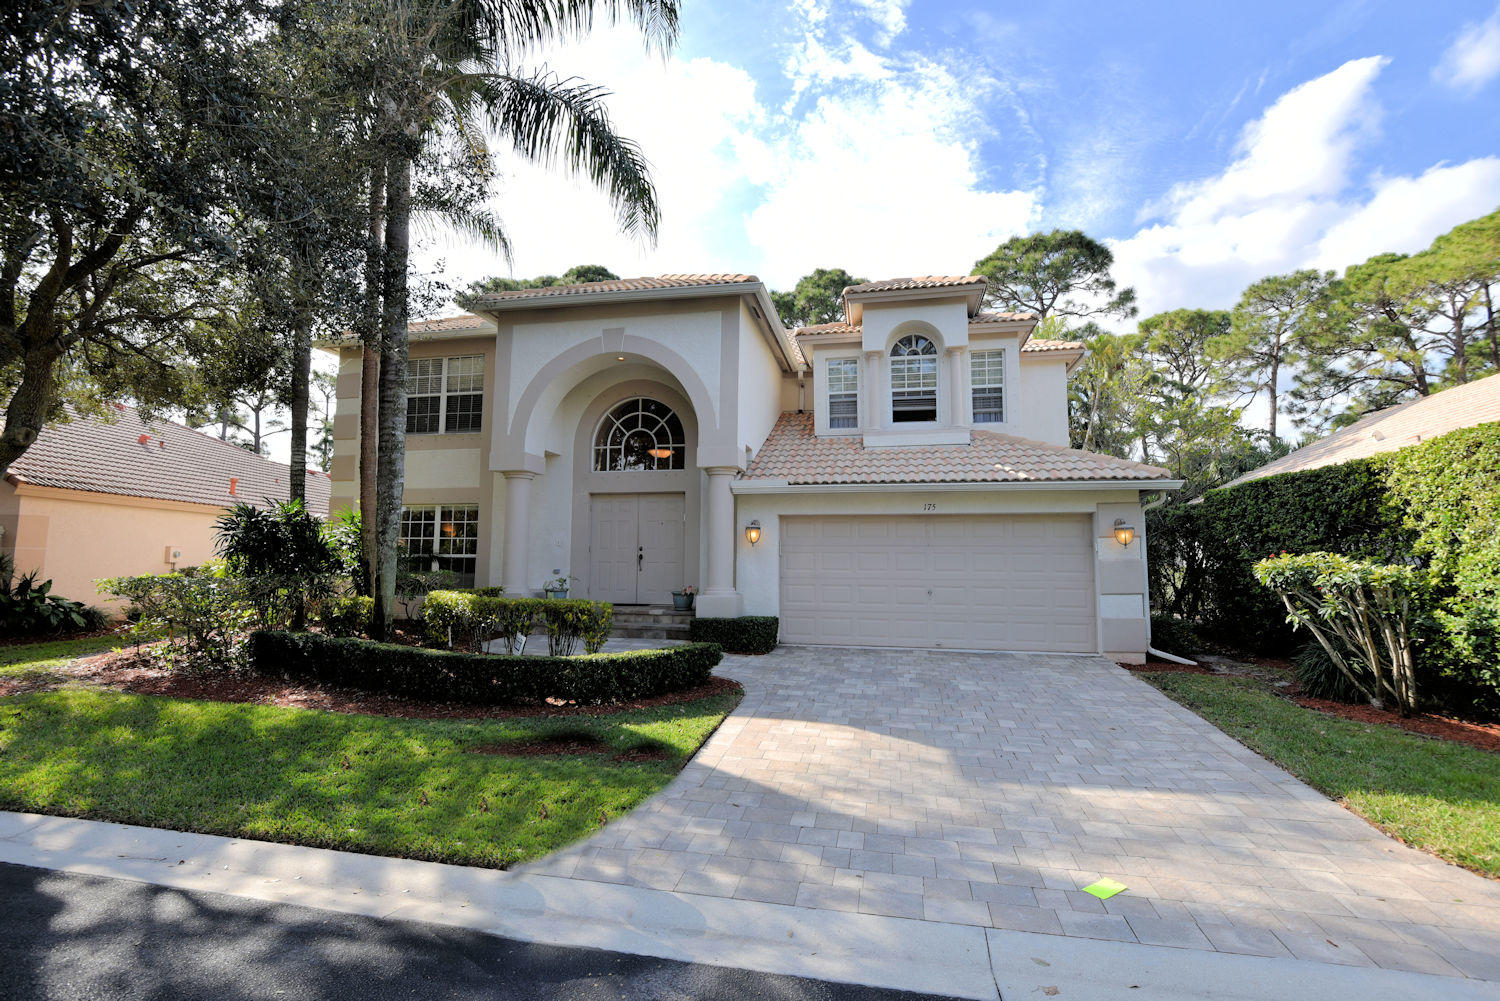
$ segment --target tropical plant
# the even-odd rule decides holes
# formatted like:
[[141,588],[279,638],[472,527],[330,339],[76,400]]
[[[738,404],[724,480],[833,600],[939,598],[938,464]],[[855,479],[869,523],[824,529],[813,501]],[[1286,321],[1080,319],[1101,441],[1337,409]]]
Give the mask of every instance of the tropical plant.
[[31,635],[60,632],[66,629],[83,629],[91,623],[90,610],[82,603],[51,594],[52,580],[38,581],[39,572],[34,570],[17,578],[8,573],[0,577],[0,635]]
[[294,628],[303,628],[312,602],[332,595],[342,563],[324,534],[322,523],[298,500],[268,503],[263,509],[241,502],[217,521],[217,550],[224,558],[230,571],[243,579],[243,586],[261,624],[267,627],[289,624]]
[[1307,628],[1344,678],[1376,708],[1392,702],[1404,717],[1416,711],[1419,703],[1414,654],[1414,634],[1428,594],[1427,572],[1410,566],[1376,564],[1326,552],[1285,554],[1258,561],[1254,568],[1256,579],[1280,595],[1294,628]]

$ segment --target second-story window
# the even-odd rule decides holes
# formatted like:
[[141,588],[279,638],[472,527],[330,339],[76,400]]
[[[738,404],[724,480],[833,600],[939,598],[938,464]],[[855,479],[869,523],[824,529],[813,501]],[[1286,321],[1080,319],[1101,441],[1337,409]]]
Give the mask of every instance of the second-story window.
[[858,427],[858,359],[830,359],[827,364],[827,426],[831,429],[852,429]]
[[483,394],[483,360],[481,356],[412,359],[409,364],[407,382],[407,413],[406,432],[410,434],[455,433],[471,433],[481,430]]
[[906,335],[892,345],[890,367],[892,411],[892,421],[896,423],[911,422],[935,422],[937,418],[937,352],[934,343],[926,337],[919,335]]
[[991,350],[972,352],[971,360],[972,419],[974,423],[1004,423],[1004,350]]

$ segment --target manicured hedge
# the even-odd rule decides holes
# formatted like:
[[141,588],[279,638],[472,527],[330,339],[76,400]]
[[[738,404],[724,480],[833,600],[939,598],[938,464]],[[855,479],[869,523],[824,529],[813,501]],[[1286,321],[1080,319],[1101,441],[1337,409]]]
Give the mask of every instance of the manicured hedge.
[[777,646],[779,630],[779,618],[772,616],[743,616],[739,617],[696,617],[691,621],[689,636],[692,641],[718,644],[725,652],[737,654],[764,654],[772,652]]
[[555,698],[585,704],[620,703],[689,689],[704,684],[723,655],[714,644],[694,643],[669,648],[565,657],[543,657],[466,654],[308,633],[257,631],[249,636],[249,663],[260,674],[293,680],[318,682],[404,697],[483,704],[502,704]]
[[550,656],[571,656],[581,642],[586,653],[596,653],[608,639],[612,625],[613,606],[607,603],[573,599],[512,598],[503,596],[499,588],[471,590],[437,590],[428,593],[423,608],[424,628],[429,640],[439,645],[478,651],[485,642],[498,639],[509,641],[514,637],[528,635],[539,623],[546,628]]
[[1378,458],[1263,478],[1233,488],[1210,491],[1196,504],[1173,503],[1148,513],[1147,533],[1152,609],[1159,613],[1176,616],[1196,626],[1204,638],[1227,647],[1270,653],[1286,652],[1294,643],[1280,599],[1257,583],[1251,571],[1254,562],[1274,554],[1326,551],[1382,562],[1397,562],[1412,548],[1413,534],[1403,525],[1401,508],[1391,500],[1385,485],[1383,462]]

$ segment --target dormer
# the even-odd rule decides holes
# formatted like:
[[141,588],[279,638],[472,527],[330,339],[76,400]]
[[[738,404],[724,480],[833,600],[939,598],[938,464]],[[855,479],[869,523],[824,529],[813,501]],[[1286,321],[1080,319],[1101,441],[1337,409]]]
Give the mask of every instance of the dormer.
[[820,436],[859,435],[866,447],[969,444],[975,428],[1066,444],[1066,373],[1082,356],[1081,344],[1049,342],[1044,372],[1026,349],[1037,320],[1032,314],[981,312],[986,280],[981,276],[930,276],[868,283],[847,288],[843,292],[844,321],[801,329],[796,339],[813,372],[815,433]]

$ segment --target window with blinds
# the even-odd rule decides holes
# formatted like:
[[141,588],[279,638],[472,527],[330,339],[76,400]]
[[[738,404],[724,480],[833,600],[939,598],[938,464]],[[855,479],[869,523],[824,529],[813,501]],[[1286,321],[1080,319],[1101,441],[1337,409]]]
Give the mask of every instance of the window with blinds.
[[971,355],[971,383],[972,419],[974,423],[1004,423],[1004,350],[974,351]]
[[481,356],[412,359],[409,363],[407,381],[407,415],[406,430],[407,434],[471,433],[481,431],[483,398],[483,360]]
[[827,362],[827,425],[829,429],[853,429],[858,427],[858,359],[832,359]]
[[892,345],[890,366],[892,413],[892,422],[935,422],[937,418],[937,354],[935,346],[931,340],[920,335],[907,335]]

